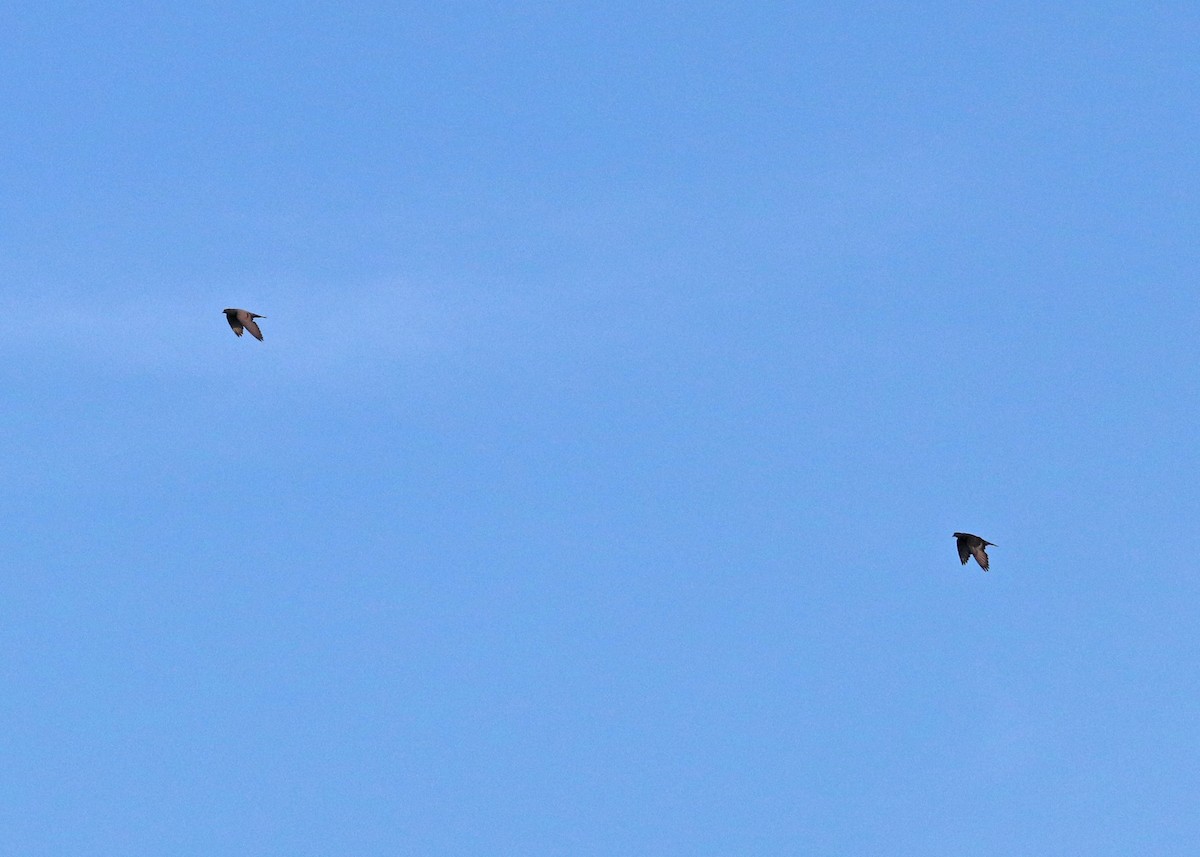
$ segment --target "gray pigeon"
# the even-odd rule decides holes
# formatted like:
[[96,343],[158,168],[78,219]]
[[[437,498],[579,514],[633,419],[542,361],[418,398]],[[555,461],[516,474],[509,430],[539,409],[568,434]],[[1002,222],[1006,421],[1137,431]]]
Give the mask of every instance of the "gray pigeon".
[[981,568],[987,573],[989,565],[989,559],[985,549],[993,544],[976,535],[966,533],[956,532],[952,535],[957,539],[958,554],[961,562],[964,566],[970,557],[974,557]]
[[231,328],[238,337],[242,337],[244,328],[260,341],[264,340],[262,334],[254,318],[266,318],[243,309],[227,308],[223,311]]

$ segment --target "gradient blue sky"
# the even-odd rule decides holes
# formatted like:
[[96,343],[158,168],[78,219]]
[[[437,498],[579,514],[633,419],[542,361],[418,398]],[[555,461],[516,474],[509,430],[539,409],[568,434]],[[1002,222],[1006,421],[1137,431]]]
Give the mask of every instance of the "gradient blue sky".
[[[0,8],[0,359],[4,558],[0,587],[0,852],[28,857],[163,855],[1189,855],[1200,837],[1197,807],[1200,583],[1192,548],[1200,499],[1196,298],[1200,10],[1188,3],[526,3],[14,2]],[[952,531],[975,531],[996,542],[990,575],[957,563]],[[263,313],[266,342],[233,338],[220,311],[230,305]]]

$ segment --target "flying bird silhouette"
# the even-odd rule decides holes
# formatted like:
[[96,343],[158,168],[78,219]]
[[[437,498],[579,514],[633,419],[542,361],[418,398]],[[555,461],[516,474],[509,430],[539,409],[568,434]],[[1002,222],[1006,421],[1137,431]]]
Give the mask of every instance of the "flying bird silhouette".
[[223,311],[231,328],[238,337],[242,337],[244,329],[248,330],[257,340],[262,341],[263,337],[258,325],[253,319],[266,317],[242,309],[227,308]]
[[989,567],[989,559],[985,549],[993,544],[976,535],[968,533],[955,532],[953,536],[957,539],[957,550],[961,562],[964,566],[970,557],[974,557],[981,568],[986,572]]

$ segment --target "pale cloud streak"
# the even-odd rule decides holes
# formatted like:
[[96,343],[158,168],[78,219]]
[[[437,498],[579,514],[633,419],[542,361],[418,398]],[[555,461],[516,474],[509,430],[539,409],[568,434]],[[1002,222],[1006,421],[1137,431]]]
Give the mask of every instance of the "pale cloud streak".
[[[394,280],[340,288],[308,285],[281,278],[238,284],[188,284],[139,293],[131,287],[118,297],[110,293],[85,296],[11,293],[0,302],[0,354],[11,363],[109,375],[121,373],[207,375],[223,367],[249,361],[271,368],[273,374],[305,378],[369,367],[376,372],[393,365],[451,356],[474,340],[468,330],[478,323],[479,302],[464,295]],[[264,343],[234,336],[221,310],[233,305],[263,314]]]

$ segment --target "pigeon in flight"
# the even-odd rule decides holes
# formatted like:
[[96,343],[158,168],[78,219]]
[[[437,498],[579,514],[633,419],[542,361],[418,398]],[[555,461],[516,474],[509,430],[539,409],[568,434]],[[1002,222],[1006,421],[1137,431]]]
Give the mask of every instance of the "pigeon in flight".
[[266,317],[242,309],[227,308],[223,311],[231,328],[238,337],[242,337],[244,329],[248,330],[257,340],[262,341],[263,337],[258,325],[253,319]]
[[975,534],[956,532],[952,535],[957,539],[958,554],[961,562],[964,566],[970,557],[974,557],[981,568],[986,572],[989,566],[989,559],[985,548],[993,544]]

